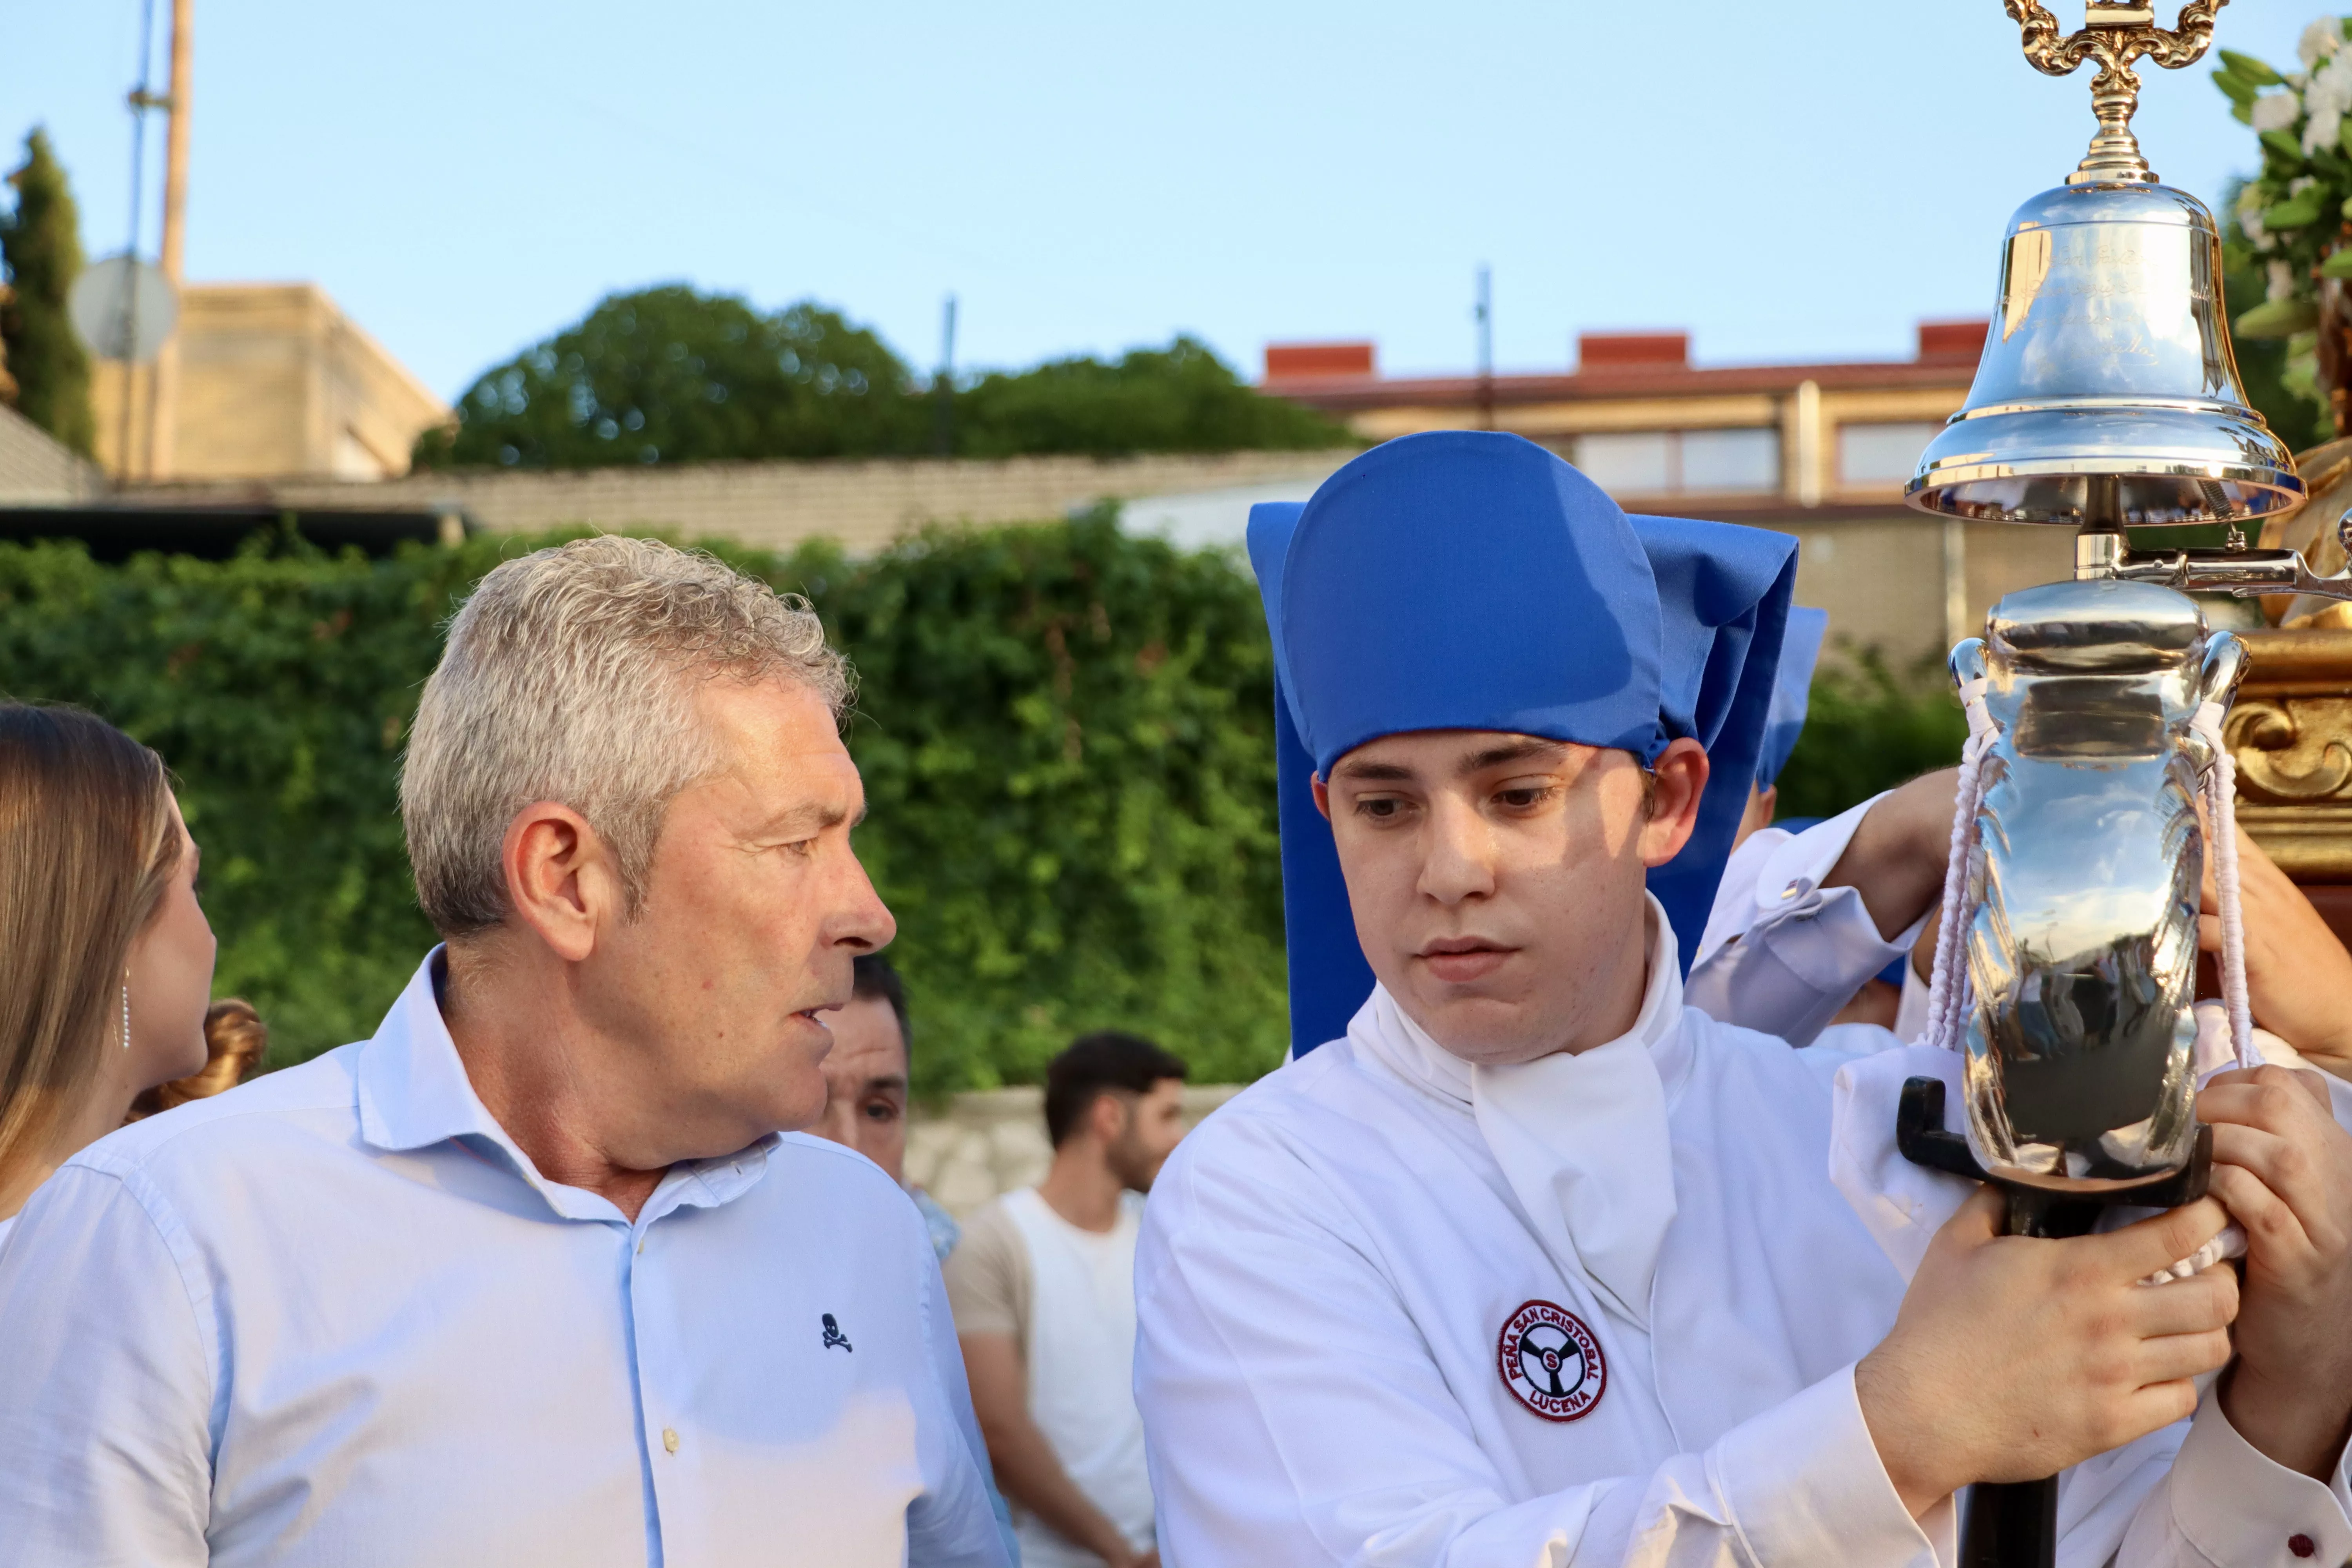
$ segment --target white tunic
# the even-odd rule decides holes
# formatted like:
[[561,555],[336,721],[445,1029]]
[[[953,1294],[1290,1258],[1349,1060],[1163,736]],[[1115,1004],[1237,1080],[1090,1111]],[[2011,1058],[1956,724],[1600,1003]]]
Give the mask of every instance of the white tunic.
[[[1166,1560],[1183,1568],[1328,1563],[1566,1568],[1567,1564],[1922,1564],[1953,1558],[1956,1513],[1948,1504],[1915,1523],[1887,1479],[1859,1411],[1851,1369],[1891,1327],[1905,1276],[1828,1180],[1832,1076],[1851,1057],[1726,1027],[1681,1005],[1671,933],[1654,910],[1651,982],[1635,1029],[1598,1050],[1504,1069],[1471,1068],[1441,1050],[1377,990],[1347,1036],[1261,1079],[1188,1137],[1154,1185],[1139,1256],[1138,1383]],[[2282,1562],[2290,1532],[2309,1533],[2328,1563],[2352,1555],[2352,1523],[2329,1489],[2263,1460],[2208,1407],[2179,1471],[2166,1479],[2186,1422],[2070,1473],[2062,1500],[2063,1564],[2105,1563],[2140,1513],[2125,1564]]]

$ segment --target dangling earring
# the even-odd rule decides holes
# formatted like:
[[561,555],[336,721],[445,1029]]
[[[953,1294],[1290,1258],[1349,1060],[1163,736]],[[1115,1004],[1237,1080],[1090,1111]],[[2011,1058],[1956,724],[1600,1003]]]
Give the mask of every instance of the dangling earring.
[[121,1047],[127,1051],[131,1047],[131,1015],[128,987],[128,970],[122,989]]

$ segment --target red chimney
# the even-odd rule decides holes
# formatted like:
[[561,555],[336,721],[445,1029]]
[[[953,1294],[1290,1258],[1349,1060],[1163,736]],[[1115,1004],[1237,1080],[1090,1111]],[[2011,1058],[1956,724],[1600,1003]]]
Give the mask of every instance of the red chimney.
[[1688,333],[1678,332],[1599,332],[1580,334],[1578,341],[1579,370],[1582,372],[1687,365],[1688,357]]
[[1351,342],[1267,344],[1265,350],[1265,381],[1271,382],[1315,377],[1369,376],[1375,374],[1375,347],[1372,342]]
[[1981,355],[1990,323],[1982,319],[1954,321],[1921,321],[1917,328],[1917,360],[1924,363],[1974,364]]

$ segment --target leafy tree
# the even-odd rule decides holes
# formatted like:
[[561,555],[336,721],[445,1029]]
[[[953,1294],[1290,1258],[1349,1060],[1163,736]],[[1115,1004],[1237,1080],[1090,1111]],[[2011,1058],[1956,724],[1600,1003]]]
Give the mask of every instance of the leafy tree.
[[2214,83],[2232,103],[2232,115],[2257,134],[2259,173],[2231,189],[2225,244],[2226,289],[2240,344],[2276,343],[2273,353],[2255,353],[2247,372],[2252,396],[2278,396],[2279,413],[2257,402],[2291,445],[2302,446],[2313,422],[2297,416],[2305,402],[2318,407],[2317,441],[2352,432],[2352,20],[2324,16],[2306,27],[2297,46],[2302,70],[2283,74],[2260,59],[2230,50],[2220,51]]
[[[875,333],[810,300],[765,316],[740,298],[670,285],[606,298],[583,321],[481,375],[459,400],[456,427],[427,431],[415,449],[418,468],[475,464],[550,468],[743,458],[912,456],[931,452],[940,411],[929,391],[913,388],[907,367]],[[1347,429],[1309,410],[1258,394],[1198,341],[1180,336],[1165,350],[1136,350],[1113,362],[1075,357],[946,389],[953,455],[966,457],[1325,447],[1355,444]]]
[[907,368],[877,336],[810,300],[765,316],[734,295],[705,295],[681,284],[606,297],[583,321],[481,375],[458,402],[457,428],[427,431],[415,452],[420,468],[481,463],[550,468],[736,458],[858,456],[903,450],[919,438],[923,423],[907,395]]
[[0,216],[0,265],[9,287],[0,293],[0,357],[16,387],[12,400],[18,411],[67,447],[87,457],[92,453],[95,425],[89,397],[90,368],[88,354],[68,320],[68,296],[83,266],[77,211],[63,168],[57,161],[44,129],[35,128],[26,139],[25,163],[6,177],[16,195],[13,212]]
[[1142,451],[1200,452],[1247,449],[1316,449],[1358,444],[1349,430],[1312,410],[1262,395],[1242,382],[1204,343],[1180,335],[1164,350],[1134,349],[1114,363],[1083,356],[1054,361],[1017,374],[992,373],[954,396],[955,450],[959,456],[987,458],[1047,453],[1079,453],[1106,456]]
[[[2315,387],[2315,335],[2254,335],[2233,332],[2233,344],[2242,389],[2249,402],[2292,450],[2303,450],[2336,438],[2333,417]],[[2228,310],[2248,310],[2265,300],[2266,274],[2238,218],[2234,185],[2222,213],[2224,268],[2223,297]],[[2167,531],[2161,547],[2176,547],[2174,531]]]

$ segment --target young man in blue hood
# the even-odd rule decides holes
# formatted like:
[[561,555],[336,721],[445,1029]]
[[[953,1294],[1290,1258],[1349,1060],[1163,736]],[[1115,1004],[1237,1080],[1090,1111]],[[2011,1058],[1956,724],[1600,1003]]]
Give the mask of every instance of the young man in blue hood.
[[[1153,1190],[1138,1261],[1138,1382],[1166,1556],[1186,1565],[1922,1564],[1952,1559],[1957,1489],[2069,1470],[2059,1508],[2065,1564],[2228,1563],[2352,1556],[2341,1452],[2352,1409],[2352,1142],[2292,1075],[2273,1068],[2210,1088],[2200,1109],[2217,1127],[2216,1196],[2112,1234],[2055,1243],[1995,1237],[1995,1201],[1971,1196],[1916,1250],[1893,1244],[1870,1193],[1832,1185],[1836,1052],[1796,1050],[1683,1006],[1680,972],[1745,800],[1706,781],[1751,776],[1787,602],[1793,542],[1758,531],[1625,515],[1571,468],[1517,437],[1450,432],[1392,441],[1348,465],[1302,509],[1261,509],[1251,539],[1276,645],[1295,1031],[1309,1052],[1240,1096],[1181,1145]],[[2225,1202],[2255,1236],[2244,1298],[2226,1268],[2155,1288],[2137,1284],[2220,1232]],[[2236,1363],[2218,1395],[2195,1383],[2232,1361]]]

